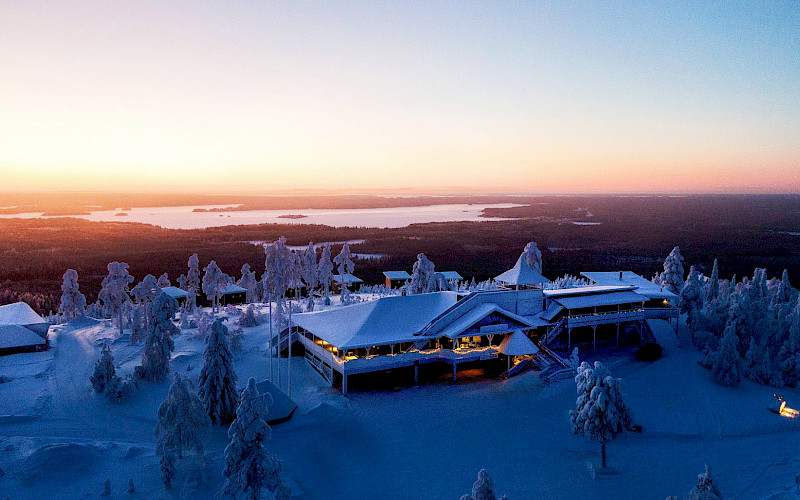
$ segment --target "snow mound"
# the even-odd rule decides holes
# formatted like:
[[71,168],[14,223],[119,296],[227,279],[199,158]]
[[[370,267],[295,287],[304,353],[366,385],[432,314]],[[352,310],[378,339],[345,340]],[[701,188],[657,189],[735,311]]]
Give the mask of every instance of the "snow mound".
[[341,409],[337,408],[330,404],[326,403],[321,403],[307,412],[308,417],[319,422],[327,422],[341,417],[342,413]]
[[34,483],[43,479],[55,482],[66,482],[73,481],[82,476],[93,474],[97,464],[101,461],[104,451],[94,444],[62,443],[40,447],[24,461],[22,480],[28,483]]

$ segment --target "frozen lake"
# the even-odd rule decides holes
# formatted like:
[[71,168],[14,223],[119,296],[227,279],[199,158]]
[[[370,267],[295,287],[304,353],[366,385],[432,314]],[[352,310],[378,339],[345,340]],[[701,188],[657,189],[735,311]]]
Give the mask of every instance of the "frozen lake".
[[[207,209],[234,207],[235,205],[160,207],[143,207],[124,211],[118,210],[93,211],[88,215],[70,216],[97,222],[132,222],[149,224],[171,229],[194,229],[235,225],[247,225],[268,223],[291,224],[318,224],[336,227],[353,226],[381,228],[396,228],[418,223],[493,220],[508,220],[501,218],[491,218],[479,217],[485,208],[504,208],[522,206],[517,204],[504,203],[502,204],[455,204],[405,207],[363,209],[347,209],[263,210],[214,212],[194,212],[195,209]],[[3,214],[0,218],[42,218],[42,212],[37,213]],[[301,218],[286,218],[299,215],[305,216]]]

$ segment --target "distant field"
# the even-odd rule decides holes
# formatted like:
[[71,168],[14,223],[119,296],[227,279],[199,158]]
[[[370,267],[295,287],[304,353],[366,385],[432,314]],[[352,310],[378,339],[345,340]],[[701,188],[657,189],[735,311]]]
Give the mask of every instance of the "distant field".
[[[661,270],[661,263],[674,245],[679,245],[688,265],[695,264],[701,271],[709,272],[714,258],[719,258],[722,277],[751,275],[756,266],[768,268],[770,277],[788,269],[795,286],[800,283],[800,196],[585,197],[579,196],[527,198],[523,207],[485,210],[488,216],[515,217],[521,220],[419,224],[401,228],[382,229],[273,224],[250,226],[231,226],[194,230],[169,230],[147,225],[121,221],[98,223],[75,219],[0,219],[0,302],[8,302],[23,297],[42,313],[57,307],[62,273],[69,267],[79,271],[81,287],[89,300],[94,301],[109,260],[127,261],[137,281],[148,273],[157,275],[167,271],[173,280],[186,271],[186,260],[196,251],[204,265],[214,258],[225,272],[238,277],[240,267],[247,261],[259,274],[264,270],[264,252],[249,241],[271,241],[284,234],[291,245],[330,241],[365,240],[353,247],[353,252],[385,256],[357,262],[355,273],[369,284],[382,282],[382,270],[410,269],[418,253],[424,252],[440,270],[454,270],[478,281],[493,277],[512,266],[527,241],[536,241],[544,254],[544,274],[551,278],[587,270],[629,269],[648,277]],[[589,222],[593,225],[578,225],[574,222]]]

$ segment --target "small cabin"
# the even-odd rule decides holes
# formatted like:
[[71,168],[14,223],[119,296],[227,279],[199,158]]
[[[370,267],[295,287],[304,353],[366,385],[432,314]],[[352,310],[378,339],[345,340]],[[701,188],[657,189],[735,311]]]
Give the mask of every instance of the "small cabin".
[[0,306],[0,355],[12,354],[22,352],[33,352],[46,350],[48,346],[48,335],[50,324],[35,312],[27,303],[19,302],[11,304]]
[[452,283],[456,285],[460,284],[464,279],[458,272],[454,271],[443,271],[439,272],[435,272],[436,278],[441,277],[444,281],[448,283]]
[[404,271],[384,271],[383,274],[385,278],[385,285],[387,288],[396,289],[402,287],[405,283],[410,281],[412,277],[408,272]]
[[331,283],[331,289],[333,293],[340,293],[342,288],[342,283],[349,289],[355,285],[364,284],[363,280],[362,280],[352,274],[348,273],[343,275],[337,274],[332,276]]
[[182,289],[172,286],[161,288],[161,291],[167,295],[175,299],[179,306],[183,307],[186,301],[188,296],[188,292]]

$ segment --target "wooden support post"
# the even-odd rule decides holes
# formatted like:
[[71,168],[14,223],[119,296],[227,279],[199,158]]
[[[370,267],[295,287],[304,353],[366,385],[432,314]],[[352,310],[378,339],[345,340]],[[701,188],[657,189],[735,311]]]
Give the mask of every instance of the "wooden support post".
[[457,378],[457,365],[455,361],[453,363],[453,382],[456,382]]
[[616,343],[617,349],[619,346],[619,332],[620,324],[618,321],[616,324]]
[[418,376],[419,366],[418,362],[415,362],[414,367],[414,383],[417,384],[418,384]]
[[567,352],[571,352],[571,328],[568,328],[568,348]]
[[596,329],[597,325],[592,325],[593,333],[593,350],[596,350]]
[[344,371],[342,375],[343,377],[342,394],[346,396],[347,394],[347,375]]

